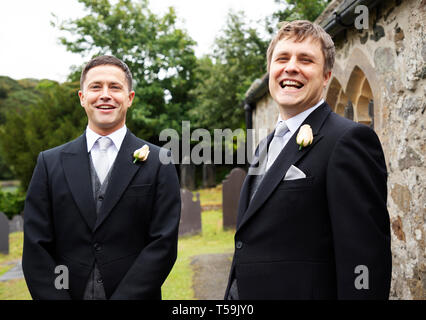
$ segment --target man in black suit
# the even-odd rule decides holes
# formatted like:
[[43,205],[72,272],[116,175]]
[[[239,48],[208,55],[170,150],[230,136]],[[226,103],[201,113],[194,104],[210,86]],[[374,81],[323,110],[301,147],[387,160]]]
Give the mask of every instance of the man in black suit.
[[[23,269],[28,287],[33,299],[161,299],[161,287],[176,260],[178,227],[180,216],[180,193],[176,170],[172,164],[164,165],[159,160],[160,148],[133,135],[125,126],[126,113],[136,95],[132,88],[132,76],[126,64],[113,56],[102,56],[93,59],[87,64],[82,73],[79,97],[88,117],[88,126],[83,135],[68,143],[40,153],[28,191],[25,206]],[[55,281],[61,276],[69,276],[67,280]]]
[[270,93],[279,106],[279,117],[275,131],[259,144],[255,158],[241,192],[235,239],[235,250],[225,299],[388,299],[391,276],[390,224],[386,205],[387,197],[387,174],[384,156],[378,137],[373,130],[366,126],[346,119],[334,113],[323,99],[324,90],[331,76],[335,53],[333,40],[321,27],[308,21],[295,21],[283,24],[277,35],[271,42],[267,53]]

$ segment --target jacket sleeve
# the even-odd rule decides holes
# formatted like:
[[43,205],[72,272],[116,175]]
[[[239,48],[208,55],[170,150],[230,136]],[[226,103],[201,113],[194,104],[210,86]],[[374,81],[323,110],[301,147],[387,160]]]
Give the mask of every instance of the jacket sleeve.
[[143,249],[112,295],[110,299],[157,299],[161,287],[171,270],[175,262],[177,255],[178,230],[180,218],[181,205],[179,181],[178,180],[176,170],[173,164],[161,165],[158,174],[154,203],[149,229],[149,242]]
[[364,125],[358,125],[347,130],[338,140],[331,155],[327,170],[327,197],[332,228],[335,253],[338,295],[338,299],[388,299],[390,288],[391,274],[390,222],[386,204],[387,198],[387,174],[384,156],[379,139],[373,130]]
[[56,275],[55,270],[57,264],[54,257],[55,243],[52,218],[46,166],[42,152],[38,157],[37,162],[27,193],[24,210],[24,241],[22,263],[23,271],[28,288],[33,299],[44,299],[48,300],[55,299],[66,300],[70,299],[70,295],[66,289],[57,289],[55,286],[55,279],[61,275],[67,276],[60,272]]

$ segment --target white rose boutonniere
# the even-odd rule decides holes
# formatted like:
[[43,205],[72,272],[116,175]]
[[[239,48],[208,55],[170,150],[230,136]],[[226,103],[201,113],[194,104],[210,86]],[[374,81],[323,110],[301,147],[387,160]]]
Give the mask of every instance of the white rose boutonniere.
[[148,157],[150,151],[148,145],[145,144],[144,146],[139,149],[135,150],[133,154],[134,159],[133,163],[135,163],[138,161],[146,161],[146,160]]
[[306,124],[300,128],[300,129],[296,138],[296,141],[299,146],[299,150],[300,150],[304,147],[309,146],[313,141],[313,134],[310,125]]

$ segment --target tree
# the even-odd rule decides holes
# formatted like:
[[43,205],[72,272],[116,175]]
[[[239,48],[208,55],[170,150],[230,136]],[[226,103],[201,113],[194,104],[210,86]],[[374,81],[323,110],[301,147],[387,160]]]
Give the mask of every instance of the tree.
[[261,77],[266,71],[265,58],[268,42],[262,39],[255,27],[250,27],[246,21],[243,12],[236,13],[230,12],[222,36],[215,39],[214,53],[199,60],[197,71],[197,86],[191,93],[196,99],[196,107],[190,113],[196,121],[196,126],[212,129],[219,128],[225,128],[236,129],[245,127],[244,118],[244,111],[241,104],[246,92],[254,80]]
[[40,97],[31,105],[19,110],[8,110],[6,113],[6,122],[0,129],[0,140],[1,148],[4,152],[4,159],[15,175],[21,182],[21,187],[26,190],[30,181],[38,155],[42,151],[62,144],[75,138],[82,133],[87,123],[87,118],[85,115],[84,110],[80,105],[77,93],[79,83],[71,83],[59,84],[51,82],[49,85],[45,82],[38,89],[40,92]]
[[[189,37],[185,31],[176,27],[176,16],[173,8],[169,8],[168,12],[163,16],[156,16],[149,9],[147,0],[132,1],[128,0],[120,0],[114,5],[107,0],[77,0],[83,4],[89,13],[84,17],[73,20],[68,20],[56,25],[61,30],[67,32],[72,36],[68,39],[62,36],[61,41],[69,51],[91,57],[103,54],[111,54],[123,60],[130,68],[134,77],[136,96],[128,117],[128,126],[138,135],[153,142],[157,141],[159,132],[165,128],[172,128],[180,132],[181,126],[181,120],[186,120],[188,111],[193,105],[193,100],[188,93],[195,86],[194,77],[194,70],[196,66],[196,59],[193,48],[195,42]],[[79,74],[78,69],[74,71],[74,81]]]
[[[29,106],[34,104],[39,98],[41,94],[39,89],[49,83],[54,83],[54,82],[47,80],[24,79],[20,80],[15,80],[5,76],[0,76],[0,126],[6,123],[6,112],[19,112],[28,108]],[[8,166],[5,160],[5,152],[0,146],[0,179],[12,179],[14,178],[12,170]]]
[[283,5],[284,9],[280,10],[276,12],[270,17],[265,19],[268,32],[273,35],[277,30],[279,22],[283,21],[304,20],[308,20],[313,22],[323,11],[332,0],[273,0],[277,3]]
[[40,94],[37,88],[39,81],[34,79],[29,79],[15,80],[11,78],[4,76],[0,76],[0,125],[5,122],[5,115],[4,115],[6,111],[12,109],[16,110],[27,106],[31,104],[37,99]]

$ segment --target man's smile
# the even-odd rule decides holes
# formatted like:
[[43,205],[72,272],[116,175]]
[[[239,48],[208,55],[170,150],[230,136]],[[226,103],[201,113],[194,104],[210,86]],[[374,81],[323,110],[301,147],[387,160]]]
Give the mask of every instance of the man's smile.
[[303,83],[297,80],[293,79],[284,79],[280,81],[280,84],[281,88],[285,89],[286,88],[290,88],[301,89],[304,85]]
[[96,109],[104,111],[107,111],[112,110],[117,108],[114,105],[110,104],[102,104],[95,106]]

